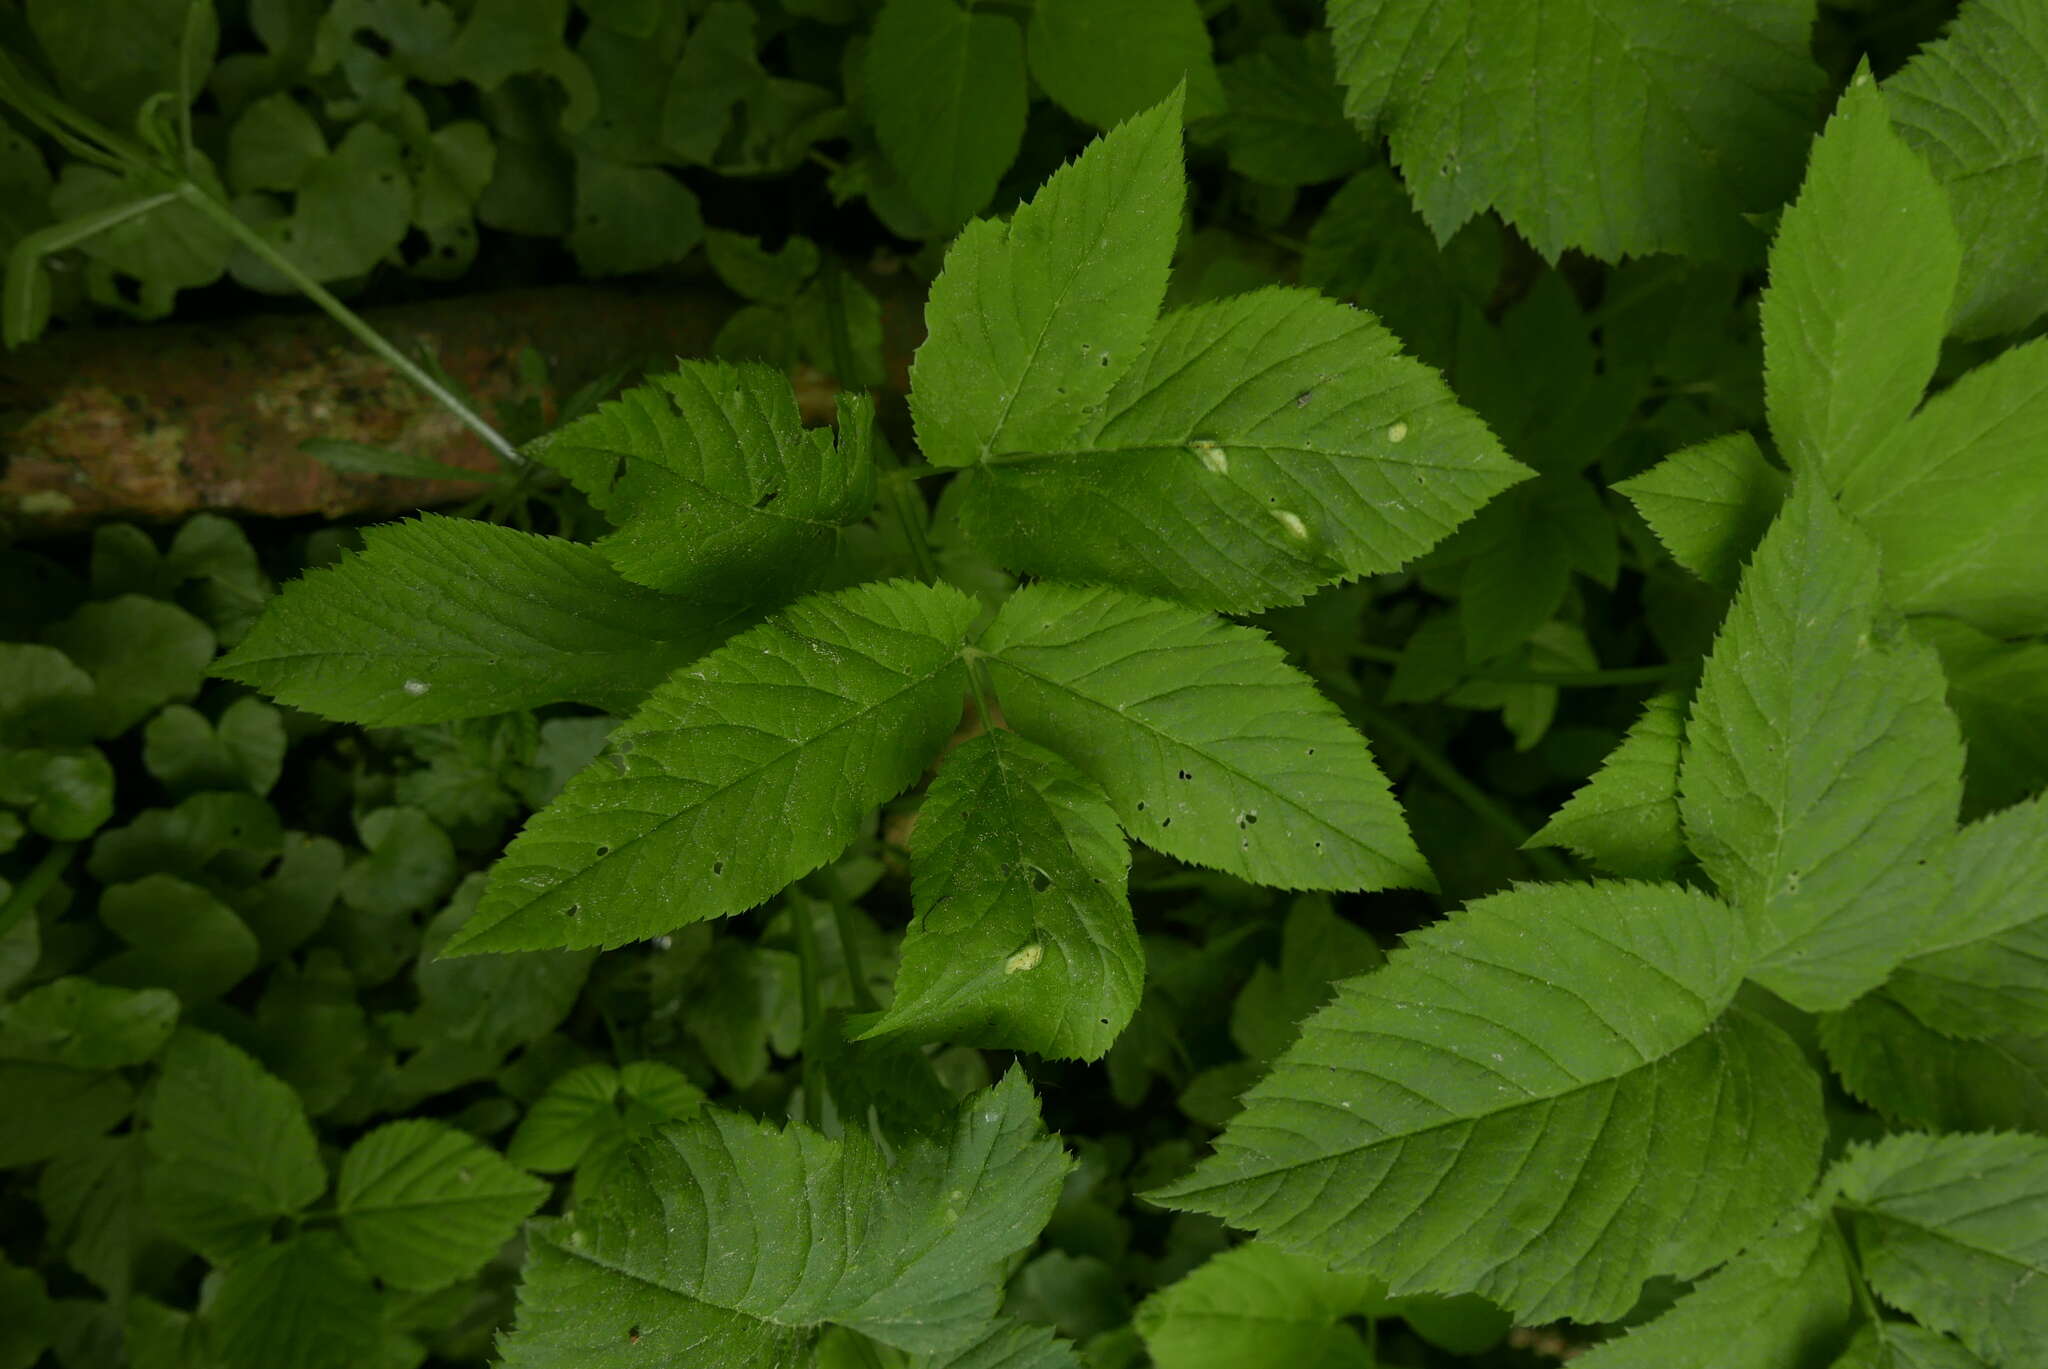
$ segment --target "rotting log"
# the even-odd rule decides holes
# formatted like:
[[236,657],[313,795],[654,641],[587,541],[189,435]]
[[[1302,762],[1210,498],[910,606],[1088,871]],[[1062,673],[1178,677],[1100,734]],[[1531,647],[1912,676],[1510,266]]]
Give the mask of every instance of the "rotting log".
[[[482,488],[472,483],[345,474],[330,469],[299,450],[307,438],[338,439],[387,447],[476,471],[496,464],[481,440],[323,315],[299,313],[212,324],[169,324],[67,331],[0,358],[0,522],[20,532],[55,531],[115,518],[161,521],[209,510],[264,516],[373,516],[467,498]],[[505,405],[537,402],[550,418],[561,396],[618,365],[704,355],[739,301],[715,287],[623,289],[568,286],[485,293],[367,312],[370,323],[411,354],[430,356],[469,393],[487,419]],[[882,298],[892,386],[900,391],[921,319],[900,278],[870,280]],[[826,375],[802,366],[792,378],[808,423],[829,421],[836,387]],[[520,362],[529,347],[548,361],[548,393],[535,393]]]

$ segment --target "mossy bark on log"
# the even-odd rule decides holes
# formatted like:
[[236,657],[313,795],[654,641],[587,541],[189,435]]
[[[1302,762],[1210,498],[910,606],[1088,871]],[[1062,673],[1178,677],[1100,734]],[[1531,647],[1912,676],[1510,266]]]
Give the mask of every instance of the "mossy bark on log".
[[[110,519],[171,520],[207,509],[254,515],[376,516],[467,497],[480,485],[336,473],[303,453],[300,444],[314,437],[389,447],[468,469],[489,470],[497,464],[479,438],[323,315],[258,316],[221,325],[170,324],[64,332],[0,358],[0,520],[22,531],[62,529]],[[620,364],[705,355],[738,302],[716,288],[628,290],[573,286],[488,293],[371,311],[367,320],[411,355],[429,355],[471,395],[486,419],[508,403],[537,401],[551,418],[560,395]],[[898,285],[884,294],[892,384],[900,388],[921,312]],[[836,385],[807,366],[792,377],[808,422],[830,421]],[[531,346],[547,359],[551,393],[535,393],[522,375],[521,356]]]

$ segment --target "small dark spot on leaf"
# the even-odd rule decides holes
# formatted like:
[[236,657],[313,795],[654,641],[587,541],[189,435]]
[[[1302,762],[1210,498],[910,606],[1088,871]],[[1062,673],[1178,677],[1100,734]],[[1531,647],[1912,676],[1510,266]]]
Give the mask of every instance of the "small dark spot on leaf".
[[769,490],[756,499],[753,506],[756,510],[765,508],[779,497],[780,490]]
[[1138,801],[1136,805],[1136,810],[1140,812],[1146,811],[1147,807],[1147,803],[1144,801]]
[[1030,883],[1034,892],[1042,893],[1049,889],[1051,881],[1048,875],[1042,870],[1034,867],[1031,872]]
[[1178,778],[1183,781],[1191,780],[1191,773],[1184,769],[1178,770]]
[[1170,816],[1161,820],[1160,828],[1164,829],[1170,827],[1172,820]]
[[726,864],[722,860],[714,861],[712,872],[714,876],[722,876]]
[[564,915],[570,917],[576,917],[580,912],[580,904],[573,903],[564,908]]

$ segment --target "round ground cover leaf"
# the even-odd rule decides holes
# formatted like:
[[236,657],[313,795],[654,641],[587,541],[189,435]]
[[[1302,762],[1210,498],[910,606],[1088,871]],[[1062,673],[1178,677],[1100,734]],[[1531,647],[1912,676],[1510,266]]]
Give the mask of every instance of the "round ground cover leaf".
[[585,156],[577,161],[574,225],[566,241],[584,274],[602,277],[649,271],[681,259],[701,241],[705,227],[697,195],[661,167],[629,167]]
[[1630,1307],[1651,1275],[1693,1276],[1734,1252],[1810,1188],[1823,1137],[1819,1082],[1792,1041],[1762,1020],[1729,1008],[1748,962],[1748,942],[1733,911],[1700,894],[1670,886],[1621,884],[1526,887],[1479,901],[1411,937],[1382,970],[1342,983],[1228,1125],[1210,1158],[1153,1197],[1170,1206],[1209,1213],[1299,1251],[1383,1275],[1394,1292],[1478,1292],[1527,1320],[1613,1318]]
[[54,647],[23,643],[0,643],[0,745],[33,741],[48,745],[87,740],[93,735],[91,697],[94,691],[93,678]]
[[414,520],[367,530],[364,550],[287,585],[249,634],[217,667],[219,673],[267,692],[284,703],[339,720],[382,726],[455,720],[570,700],[624,712],[674,669],[716,645],[751,616],[731,606],[713,611],[675,602],[626,581],[591,547],[484,523],[429,514]]
[[1415,202],[1441,242],[1477,212],[1496,208],[1548,259],[1573,246],[1606,260],[1665,251],[1739,260],[1755,256],[1759,234],[1741,216],[1781,204],[1796,182],[1822,77],[1809,55],[1813,0],[1576,0],[1537,6],[1500,6],[1477,0],[1333,0],[1328,11],[1349,113],[1364,131],[1385,130]]
[[1031,72],[1056,103],[1082,121],[1106,129],[1168,96],[1180,82],[1186,81],[1189,115],[1197,118],[1219,111],[1224,101],[1212,58],[1210,36],[1197,0],[1120,0],[1112,5],[1093,0],[1038,0],[1032,6],[1028,37]]
[[214,998],[228,991],[257,968],[261,948],[256,936],[232,909],[204,887],[167,874],[155,874],[136,881],[109,886],[100,897],[100,919],[132,948],[102,965],[95,973],[114,983],[163,986],[190,1003]]
[[203,622],[173,605],[129,593],[110,600],[86,604],[47,632],[44,638],[92,677],[96,690],[90,705],[94,734],[105,739],[126,731],[165,703],[196,695],[215,650],[215,637]]
[[89,746],[27,750],[0,753],[0,802],[22,808],[29,827],[42,835],[60,841],[80,841],[98,831],[113,813],[116,781],[114,769],[100,748]]
[[357,1369],[373,1362],[382,1335],[383,1301],[361,1262],[329,1231],[312,1231],[260,1250],[231,1266],[224,1273],[204,1316],[214,1327],[214,1344],[224,1369],[275,1369],[284,1364],[299,1369]]
[[6,1107],[0,1110],[0,1170],[26,1165],[55,1157],[106,1133],[127,1116],[134,1102],[134,1090],[116,1073],[77,1070],[54,1064],[0,1059],[0,1098],[6,1099]]
[[949,229],[984,208],[1016,155],[1024,131],[1027,102],[1023,32],[1008,15],[964,10],[953,0],[891,0],[878,17],[867,47],[865,97],[883,151],[904,180],[908,193],[938,229]]
[[705,1094],[678,1071],[654,1061],[637,1061],[619,1070],[604,1064],[585,1065],[562,1075],[528,1111],[508,1145],[507,1158],[515,1165],[544,1173],[575,1169],[601,1151],[616,1149],[634,1135],[659,1123],[679,1120],[696,1112]]
[[450,941],[443,953],[614,945],[751,908],[844,850],[870,808],[900,792],[916,778],[959,720],[967,684],[960,648],[979,603],[953,588],[891,581],[806,598],[671,678],[611,738],[605,752],[524,828],[495,867],[480,909]]
[[[404,147],[394,135],[368,120],[353,125],[334,149],[307,168],[296,185],[292,211],[285,213],[260,196],[237,201],[237,212],[279,252],[316,281],[335,281],[368,273],[399,246],[412,219],[413,194],[404,159]],[[252,288],[278,293],[296,292],[297,286],[268,264],[242,248],[234,260],[235,277]]]
[[150,772],[175,796],[212,788],[243,788],[260,797],[268,792],[281,772],[287,739],[281,713],[258,699],[245,696],[227,707],[215,723],[187,705],[169,705],[152,718],[144,730],[144,761]]
[[1257,1241],[1225,1251],[1144,1301],[1133,1320],[1157,1369],[1370,1369],[1374,1359],[1349,1318],[1385,1313],[1385,1285],[1371,1275],[1330,1270],[1323,1262]]
[[66,976],[31,991],[0,1011],[0,1054],[42,1060],[80,1070],[107,1070],[143,1064],[154,1056],[169,1038],[178,1018],[177,997],[161,989],[130,990],[98,984],[82,977]]
[[2041,1334],[2048,1321],[2048,1138],[2017,1134],[1926,1135],[1904,1133],[1852,1151],[1830,1178],[1856,1244],[1862,1270],[1874,1293],[1928,1327],[1954,1335],[1962,1344],[1992,1364],[2027,1369],[2048,1365],[2048,1343]]
[[1265,635],[1189,608],[1114,590],[1037,584],[1010,598],[979,644],[1004,714],[1020,735],[1057,753],[1102,787],[1128,833],[1165,854],[1275,887],[1355,890],[1434,885],[1367,743]]
[[997,731],[970,740],[952,751],[926,796],[911,838],[915,917],[905,937],[893,1002],[860,1039],[901,1032],[909,1039],[1028,1050],[1053,1058],[1098,1059],[1129,1021],[1139,1001],[1145,963],[1125,891],[1130,856],[1115,814],[1101,790],[1064,760],[1008,731]]
[[1221,127],[1233,171],[1252,180],[1283,186],[1304,186],[1345,177],[1373,163],[1375,154],[1345,117],[1328,36],[1320,32],[1302,36],[1271,35],[1254,51],[1224,66],[1220,73],[1230,111]]
[[343,1160],[338,1178],[336,1203],[343,1231],[373,1273],[395,1287],[419,1292],[440,1287],[477,1272],[499,1249],[548,1194],[548,1186],[513,1167],[503,1156],[464,1133],[437,1122],[416,1119],[386,1124],[356,1142]]

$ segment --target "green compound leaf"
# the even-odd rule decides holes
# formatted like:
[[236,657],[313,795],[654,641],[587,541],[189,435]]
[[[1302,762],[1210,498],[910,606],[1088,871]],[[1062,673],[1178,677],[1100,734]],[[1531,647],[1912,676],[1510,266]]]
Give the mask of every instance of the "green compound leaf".
[[1092,0],[1036,0],[1031,9],[1028,38],[1031,73],[1054,102],[1083,122],[1107,129],[1169,96],[1185,80],[1189,113],[1197,117],[1219,111],[1223,99],[1212,60],[1210,36],[1198,0],[1123,0],[1107,6]]
[[932,1353],[965,1348],[982,1336],[998,1304],[1006,1262],[1030,1243],[1049,1216],[1068,1167],[1060,1146],[1041,1131],[1036,1102],[1021,1074],[1013,1072],[993,1089],[965,1099],[950,1125],[887,1156],[859,1129],[835,1141],[800,1126],[782,1129],[730,1112],[708,1109],[699,1120],[664,1128],[579,1202],[573,1219],[535,1223],[516,1327],[501,1343],[506,1369],[603,1369],[658,1361],[714,1369],[794,1369],[810,1363],[809,1346],[827,1324],[837,1324],[901,1349]]
[[504,1157],[467,1134],[437,1122],[418,1119],[387,1123],[351,1146],[339,1169],[336,1203],[342,1230],[373,1273],[395,1288],[423,1291],[440,1287],[475,1273],[500,1249],[549,1192],[548,1186],[514,1168]]
[[1941,1131],[2008,1129],[2048,1132],[2048,1034],[2003,1033],[1985,1040],[1959,1040],[1936,1033],[1886,992],[1865,995],[1844,1011],[1819,1018],[1819,1038],[1830,1064],[1845,1089],[1895,1125]]
[[1815,7],[1810,0],[1638,0],[1499,7],[1482,0],[1333,0],[1329,15],[1350,116],[1367,132],[1384,129],[1418,207],[1440,241],[1489,206],[1498,210],[1549,259],[1571,246],[1608,260],[1663,251],[1738,260],[1754,256],[1756,235],[1741,213],[1775,207],[1791,188],[1821,79],[1808,54]]
[[1073,430],[1018,451],[998,442],[972,475],[960,514],[967,531],[1008,565],[1048,576],[1113,583],[1223,611],[1244,612],[1297,601],[1314,589],[1341,579],[1394,570],[1437,543],[1496,494],[1528,476],[1473,413],[1462,407],[1436,373],[1402,354],[1400,342],[1369,315],[1308,291],[1274,288],[1169,313],[1095,415]]
[[1184,607],[1113,590],[1041,584],[1020,591],[1007,602],[979,643],[1004,714],[1022,736],[1064,756],[1106,792],[1127,832],[1165,854],[1270,886],[1346,890],[1433,886],[1433,880],[1365,740],[1263,634]]
[[1952,890],[1930,926],[1925,947],[1901,965],[1886,988],[1927,1025],[1954,1036],[1986,1038],[2013,1033],[2048,1034],[2048,909],[2041,892],[2048,887],[2048,796],[2042,796],[1965,828],[1944,855]]
[[1756,981],[1808,1011],[1838,1009],[1877,984],[1922,942],[1945,885],[1935,861],[1953,830],[1960,805],[1963,752],[1957,725],[1943,702],[1944,683],[1933,651],[1899,634],[1881,603],[1876,552],[1811,479],[1801,482],[1754,558],[1706,665],[1686,731],[1679,800],[1689,846],[1726,896],[1753,925]]
[[1908,1322],[1881,1321],[1868,1323],[1861,1327],[1843,1354],[1831,1364],[1830,1369],[1988,1369],[1984,1362],[1952,1340]]
[[312,1231],[258,1251],[225,1270],[204,1316],[213,1328],[213,1340],[223,1369],[273,1369],[286,1363],[298,1369],[356,1369],[374,1363],[382,1334],[382,1299],[361,1262],[329,1231]]
[[863,396],[841,399],[839,441],[826,429],[804,429],[788,376],[764,365],[690,361],[547,438],[536,454],[582,489],[620,530],[598,544],[628,580],[695,600],[720,603],[765,602],[809,586],[837,547],[841,528],[865,518],[873,506],[872,407]]
[[1345,1319],[1384,1311],[1384,1284],[1368,1274],[1330,1270],[1324,1263],[1263,1242],[1252,1242],[1215,1255],[1196,1270],[1151,1296],[1139,1308],[1133,1321],[1157,1369],[1370,1369],[1373,1360],[1358,1332]]
[[81,1070],[107,1070],[143,1064],[161,1050],[176,1025],[179,1008],[176,996],[159,989],[130,990],[98,984],[85,978],[68,976],[34,989],[0,1010],[0,1057],[35,1060]]
[[1965,250],[1950,330],[1962,337],[1981,337],[2021,329],[2048,309],[2048,11],[2032,0],[1970,0],[1942,40],[1925,47],[1886,83],[1886,98],[1900,136],[1930,164],[1945,193]]
[[1059,171],[1007,223],[982,219],[969,224],[951,244],[926,306],[928,337],[915,356],[910,400],[920,447],[928,461],[945,466],[970,466],[991,455],[1059,443],[1076,430],[1136,359],[1157,317],[1179,231],[1185,188],[1180,149],[1180,98],[1176,96],[1110,132]]
[[1021,145],[1028,104],[1022,29],[1007,15],[963,10],[955,0],[890,0],[877,19],[867,47],[865,99],[882,149],[912,198],[938,229],[951,229],[986,206]]
[[1963,1345],[1992,1364],[2020,1367],[2044,1364],[2041,1328],[2048,1325],[2048,1139],[2018,1134],[1935,1136],[1905,1133],[1852,1151],[1829,1179],[1853,1237],[1863,1274],[1876,1294],[1931,1329],[1954,1335]]
[[1677,563],[1717,589],[1733,590],[1745,562],[1782,505],[1788,485],[1785,477],[1768,463],[1750,433],[1738,432],[1684,449],[1649,470],[1614,486],[1629,498]]
[[1825,1211],[1809,1203],[1788,1214],[1772,1233],[1696,1286],[1665,1314],[1617,1339],[1604,1343],[1575,1362],[1582,1369],[1817,1369],[1814,1349],[1839,1343],[1853,1315],[1852,1271],[1845,1245]]
[[1027,1050],[1052,1058],[1098,1059],[1128,1023],[1139,1001],[1145,963],[1125,891],[1129,860],[1125,839],[1103,791],[1064,760],[1007,731],[971,739],[954,750],[926,796],[911,838],[915,917],[904,939],[894,1002],[859,1039],[900,1032],[908,1039]]
[[528,824],[496,866],[478,913],[449,941],[446,952],[614,945],[751,908],[844,850],[868,810],[914,781],[958,720],[967,684],[960,646],[979,604],[958,590],[895,581],[811,596],[674,676],[613,734],[607,751]]
[[1524,846],[1564,846],[1613,875],[1632,878],[1669,879],[1686,858],[1677,800],[1686,697],[1679,692],[1666,692],[1653,697],[1620,743],[1595,773]]
[[217,1262],[230,1261],[264,1245],[276,1220],[300,1211],[322,1194],[327,1180],[306,1115],[295,1093],[241,1050],[210,1034],[189,1030],[175,1036],[166,1051],[144,1134],[150,1162],[147,1178],[150,1205],[167,1233]]
[[367,530],[365,550],[286,586],[245,639],[215,667],[219,674],[266,691],[284,703],[340,720],[383,726],[477,717],[571,699],[625,712],[674,669],[706,652],[751,616],[736,608],[704,609],[678,603],[624,581],[594,548],[479,522],[427,514],[416,520]]
[[1650,1275],[1692,1276],[1731,1254],[1807,1190],[1823,1138],[1818,1082],[1792,1042],[1760,1019],[1728,1010],[1749,958],[1739,919],[1709,898],[1671,886],[1530,886],[1480,901],[1411,937],[1381,971],[1344,982],[1228,1125],[1210,1159],[1153,1196],[1171,1206],[1210,1213],[1297,1250],[1384,1275],[1395,1291],[1477,1292],[1528,1320],[1610,1318],[1629,1308]]
[[1795,474],[1820,473],[1837,489],[1868,462],[1876,448],[1912,415],[1934,370],[1962,253],[1943,196],[1926,164],[1894,133],[1883,97],[1861,71],[1814,147],[1800,197],[1786,210],[1770,253],[1770,283],[1762,302],[1766,398],[1773,436]]
[[1904,612],[1948,614],[2000,636],[2036,633],[2048,619],[2048,558],[2040,554],[2041,529],[2048,524],[2048,465],[2039,456],[2048,439],[2048,340],[2036,340],[2005,352],[1935,395],[1911,419],[1889,433],[1868,461],[1839,487],[1843,506],[1878,542],[1890,600]]

